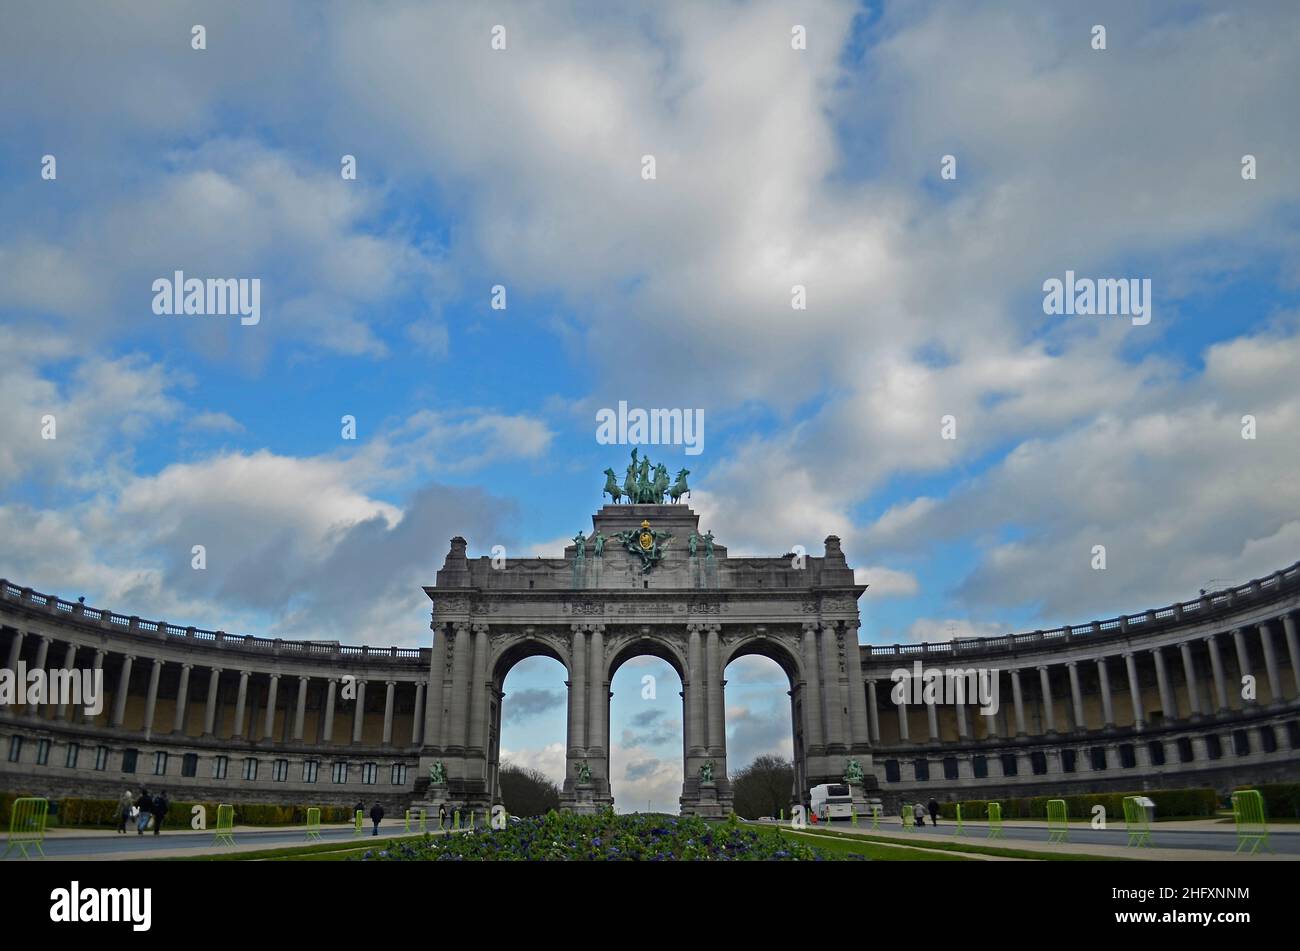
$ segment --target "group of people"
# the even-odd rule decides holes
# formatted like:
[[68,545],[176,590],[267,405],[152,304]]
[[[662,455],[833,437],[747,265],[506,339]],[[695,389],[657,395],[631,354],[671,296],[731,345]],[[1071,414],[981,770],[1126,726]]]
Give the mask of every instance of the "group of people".
[[[923,827],[925,824],[925,819],[927,812],[931,820],[931,824],[936,827],[940,809],[937,799],[931,798],[926,805],[918,801],[911,806],[916,827]],[[906,803],[903,808],[907,808]]]
[[131,790],[125,790],[119,800],[119,815],[118,832],[126,834],[128,821],[135,824],[138,835],[142,835],[152,822],[154,835],[158,835],[170,804],[165,793],[161,791],[151,796],[147,789],[142,789],[138,797],[133,796]]

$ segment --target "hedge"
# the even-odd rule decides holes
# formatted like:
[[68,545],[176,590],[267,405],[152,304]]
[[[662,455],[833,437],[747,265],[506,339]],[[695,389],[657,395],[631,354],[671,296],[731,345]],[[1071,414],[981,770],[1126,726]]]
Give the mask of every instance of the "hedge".
[[1300,818],[1300,783],[1279,783],[1236,787],[1236,789],[1254,789],[1259,791],[1263,797],[1266,817],[1270,819],[1279,819]]
[[[1108,817],[1119,818],[1123,816],[1123,798],[1130,796],[1146,796],[1156,803],[1156,815],[1160,819],[1210,817],[1215,815],[1219,807],[1219,798],[1214,789],[1199,788],[1179,790],[1160,790],[1000,799],[1003,819],[1046,819],[1048,800],[1065,799],[1068,814],[1070,818],[1091,819],[1094,806],[1102,804]],[[961,802],[963,819],[983,819],[987,817],[985,800]],[[956,819],[955,803],[941,803],[940,814],[949,819]]]
[[[51,802],[51,812],[57,814],[57,824],[62,827],[113,827],[117,825],[119,813],[117,800],[89,799],[71,797]],[[235,823],[245,825],[268,826],[305,824],[307,805],[240,804],[235,802]],[[165,824],[173,828],[190,825],[194,805],[202,805],[206,808],[208,825],[214,825],[218,802],[201,803],[170,801]],[[351,822],[353,815],[351,807],[321,806],[321,822]],[[24,794],[0,793],[0,826],[7,831],[13,801]]]

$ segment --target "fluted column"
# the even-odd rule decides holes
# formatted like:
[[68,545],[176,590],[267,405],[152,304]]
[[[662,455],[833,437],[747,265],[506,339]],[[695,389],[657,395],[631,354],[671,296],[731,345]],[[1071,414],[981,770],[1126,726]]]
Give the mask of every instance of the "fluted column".
[[142,728],[146,739],[150,737],[152,733],[160,677],[164,661],[158,658],[154,658],[152,664],[146,699]]
[[[37,634],[37,653],[33,664],[28,668],[29,672],[33,670],[41,670],[45,669],[50,643],[50,639],[44,635]],[[36,717],[41,717],[41,704],[28,704],[24,711],[27,716]]]
[[1283,618],[1284,633],[1295,687],[1295,697],[1300,699],[1300,638],[1297,634],[1297,627],[1294,614],[1285,614]]
[[243,737],[248,684],[251,672],[242,669],[239,674],[239,683],[236,706],[235,719],[232,730],[232,739],[238,739]]
[[706,678],[703,646],[699,625],[693,623],[687,625],[688,635],[688,674],[690,682],[686,687],[687,696],[688,720],[686,732],[689,755],[701,756],[707,754],[707,732],[705,716]]
[[1039,665],[1037,668],[1039,675],[1044,713],[1044,726],[1046,734],[1055,734],[1054,701],[1050,683],[1049,668],[1045,665]]
[[936,705],[933,700],[925,700],[925,706],[926,710],[929,739],[931,743],[938,743],[940,739]]
[[[1248,648],[1243,629],[1238,628],[1231,631],[1238,661],[1240,679],[1243,680],[1248,677],[1253,677],[1253,671]],[[1258,697],[1258,690],[1255,695]]]
[[1179,646],[1182,659],[1188,698],[1188,702],[1192,716],[1199,717],[1202,713],[1199,684],[1189,641],[1183,641]]
[[1017,736],[1025,736],[1027,733],[1022,690],[1018,668],[1011,668],[1010,673],[1012,681]]
[[16,673],[17,669],[17,665],[21,655],[21,650],[25,636],[23,631],[15,631],[13,639],[10,646],[6,667],[10,670]]
[[[990,700],[997,700],[997,707],[1001,707],[1000,677],[1001,671],[997,669],[991,669],[989,673],[990,685]],[[985,721],[986,732],[988,738],[998,738],[997,709],[983,714]]]
[[716,758],[724,755],[725,745],[724,720],[725,714],[720,649],[719,625],[709,624],[707,628],[706,639],[706,665],[708,680],[707,718],[708,722],[708,750],[710,756]]
[[264,721],[263,738],[268,739],[274,739],[274,726],[277,703],[279,673],[272,673],[269,678],[267,702]]
[[455,625],[455,638],[451,648],[453,652],[452,667],[452,698],[450,712],[450,731],[448,735],[447,746],[454,749],[463,749],[467,744],[467,735],[470,679],[472,675],[470,665],[473,649],[469,624],[461,623]]
[[309,678],[305,676],[299,676],[298,683],[293,731],[292,737],[296,741],[302,741],[304,737],[306,703],[309,684]]
[[857,621],[848,621],[844,627],[844,640],[849,700],[850,743],[856,747],[870,742],[870,718],[866,708],[866,701],[861,664],[861,654],[858,635],[859,625]]
[[829,747],[844,747],[843,713],[844,707],[839,676],[839,663],[837,642],[834,627],[822,626],[820,632],[822,650],[823,686],[826,714],[825,741]]
[[192,664],[182,664],[180,674],[175,712],[173,720],[172,733],[184,736],[188,697],[189,678],[192,668]]
[[567,742],[569,754],[584,758],[586,754],[586,698],[587,688],[586,633],[582,624],[572,624],[571,629],[572,640],[569,691]]
[[355,746],[362,742],[363,736],[365,705],[366,681],[359,679],[355,681],[356,696],[353,721],[352,742]]
[[867,708],[870,739],[873,745],[879,745],[881,741],[876,681],[872,679],[867,681]]
[[131,672],[135,656],[127,654],[124,658],[119,677],[118,689],[114,699],[113,713],[110,726],[115,727],[121,727],[123,722]]
[[1136,658],[1132,652],[1123,653],[1130,690],[1131,704],[1133,709],[1135,729],[1140,730],[1144,729],[1145,723],[1144,709],[1142,703],[1141,690],[1136,667]]
[[822,721],[820,679],[817,651],[815,622],[804,622],[801,647],[803,663],[804,685],[802,703],[805,721],[806,754],[815,751],[822,752],[825,745]]
[[322,739],[323,743],[328,744],[333,743],[337,678],[328,678]]
[[488,732],[488,703],[487,690],[489,638],[487,625],[481,623],[473,625],[474,637],[474,651],[473,674],[471,693],[471,746],[476,749],[486,751]]
[[[969,738],[967,715],[966,698],[961,686],[959,686],[958,690],[960,694],[955,705],[958,735],[960,739],[964,740]],[[958,682],[960,685],[961,681],[959,678]]]
[[1176,697],[1171,689],[1162,648],[1156,646],[1151,652],[1154,660],[1157,678],[1158,688],[1162,706],[1162,714],[1166,721],[1178,719],[1179,716]]
[[900,685],[898,691],[899,695],[899,699],[896,705],[900,743],[905,744],[910,741],[909,727],[908,706],[906,701],[907,691],[907,687]]
[[609,705],[609,683],[605,677],[603,624],[592,624],[589,637],[588,663],[589,677],[587,708],[588,729],[587,746],[589,756],[600,760],[608,751],[609,745],[605,720]]
[[426,694],[423,745],[440,748],[444,745],[443,736],[444,726],[444,682],[446,675],[446,661],[447,635],[444,627],[435,623],[431,625],[434,632],[428,686]]
[[1217,701],[1217,712],[1226,712],[1230,709],[1229,705],[1225,673],[1216,635],[1208,635],[1205,639],[1209,651]]
[[1106,657],[1104,655],[1097,658],[1096,662],[1099,679],[1099,687],[1103,708],[1103,725],[1105,729],[1113,729],[1116,725],[1114,716],[1112,692],[1110,683]]
[[212,667],[210,673],[205,707],[204,728],[204,736],[210,737],[214,735],[216,704],[219,680],[222,669],[217,667]]
[[1078,733],[1087,730],[1082,697],[1082,693],[1077,661],[1068,661],[1067,666],[1071,695],[1072,707],[1075,729]]
[[[75,670],[77,648],[74,643],[69,643],[66,648],[63,669],[67,671]],[[70,695],[64,703],[60,703],[55,717],[62,722],[69,718],[70,711],[73,705]]]
[[1261,622],[1258,627],[1262,650],[1264,657],[1267,675],[1270,687],[1270,699],[1271,705],[1277,705],[1283,702],[1283,695],[1281,677],[1271,630],[1267,622]]
[[386,686],[385,705],[383,735],[382,740],[383,745],[392,745],[394,703],[396,682],[392,680],[386,680]]
[[423,744],[424,735],[423,730],[426,716],[424,706],[426,691],[426,686],[424,682],[417,682],[414,687],[416,688],[412,723],[412,745],[419,747]]

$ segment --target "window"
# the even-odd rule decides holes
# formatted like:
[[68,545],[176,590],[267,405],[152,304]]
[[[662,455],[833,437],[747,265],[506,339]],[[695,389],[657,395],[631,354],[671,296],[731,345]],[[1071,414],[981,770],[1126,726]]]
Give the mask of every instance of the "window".
[[335,762],[332,766],[332,781],[337,784],[342,784],[348,782],[348,775],[349,767],[346,761]]
[[1222,757],[1222,744],[1220,738],[1217,734],[1210,734],[1205,737],[1207,753],[1208,758],[1212,760],[1216,760]]
[[75,768],[77,765],[80,747],[78,743],[73,742],[68,744],[66,751],[65,766],[68,768]]
[[1134,768],[1136,765],[1135,747],[1130,743],[1126,743],[1119,746],[1120,759],[1122,768]]
[[1075,773],[1077,765],[1077,751],[1073,749],[1066,749],[1061,751],[1062,770],[1066,773]]
[[1267,725],[1260,728],[1260,735],[1263,751],[1267,753],[1274,752],[1279,748],[1275,731],[1272,726]]
[[50,746],[50,742],[47,738],[38,740],[37,755],[36,761],[38,765],[48,765]]
[[1045,752],[1040,751],[1033,751],[1030,756],[1032,773],[1036,775],[1044,775],[1047,771],[1047,761]]
[[1107,757],[1107,752],[1105,747],[1094,747],[1090,749],[1091,763],[1091,767],[1093,771],[1104,771],[1108,768]]
[[973,768],[974,778],[983,779],[988,777],[988,764],[987,757],[983,755],[977,755],[973,757]]
[[1232,736],[1233,740],[1234,753],[1239,756],[1247,755],[1251,752],[1249,738],[1247,731],[1243,729],[1233,730]]
[[279,782],[283,782],[287,780],[288,772],[288,759],[276,759],[273,764],[273,780]]
[[1192,761],[1194,757],[1194,752],[1191,739],[1186,737],[1178,738],[1177,745],[1179,760],[1182,763],[1187,763]]
[[167,771],[168,757],[168,753],[164,751],[157,751],[155,754],[154,775],[166,775]]
[[896,783],[900,781],[900,770],[899,761],[895,759],[889,759],[884,762],[886,781],[892,783]]
[[1165,765],[1166,761],[1166,755],[1164,743],[1160,741],[1151,741],[1148,745],[1149,754],[1152,765],[1157,766]]
[[214,757],[213,766],[213,779],[226,779],[228,768],[228,757],[224,755],[219,755]]
[[402,764],[393,764],[391,772],[391,784],[396,786],[405,785],[407,780],[407,766]]
[[251,757],[244,758],[243,773],[243,779],[247,781],[254,781],[257,779],[258,767],[258,759]]
[[16,762],[20,761],[23,738],[21,736],[13,735],[10,740],[8,759],[9,762]]
[[958,763],[956,757],[945,757],[943,760],[943,768],[945,779],[954,780],[958,778]]
[[122,768],[122,773],[136,773],[137,759],[139,751],[135,749],[127,749],[123,751]]
[[198,755],[194,753],[187,753],[183,755],[181,776],[186,777],[195,777],[197,773]]
[[363,784],[375,784],[377,776],[377,765],[374,763],[366,763],[362,765],[362,780]]
[[316,783],[319,769],[319,760],[304,760],[302,778],[305,783]]
[[1007,753],[1000,756],[1001,763],[1004,776],[1016,776],[1018,773],[1018,766],[1016,754],[1011,753]]
[[109,747],[102,745],[97,747],[96,753],[95,768],[98,771],[103,771],[107,769],[109,754]]
[[1292,749],[1300,749],[1300,721],[1292,720],[1287,723],[1288,740]]

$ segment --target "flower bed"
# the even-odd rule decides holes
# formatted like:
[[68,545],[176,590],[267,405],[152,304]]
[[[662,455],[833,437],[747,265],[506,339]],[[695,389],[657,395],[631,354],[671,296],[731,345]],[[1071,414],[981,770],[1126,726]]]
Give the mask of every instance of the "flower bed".
[[616,815],[580,816],[554,813],[510,823],[504,829],[467,832],[398,843],[387,849],[367,852],[358,860],[367,861],[712,861],[817,861],[838,858],[811,846],[790,840],[772,830],[747,827],[734,819],[710,823],[696,817],[674,817],[659,815]]

